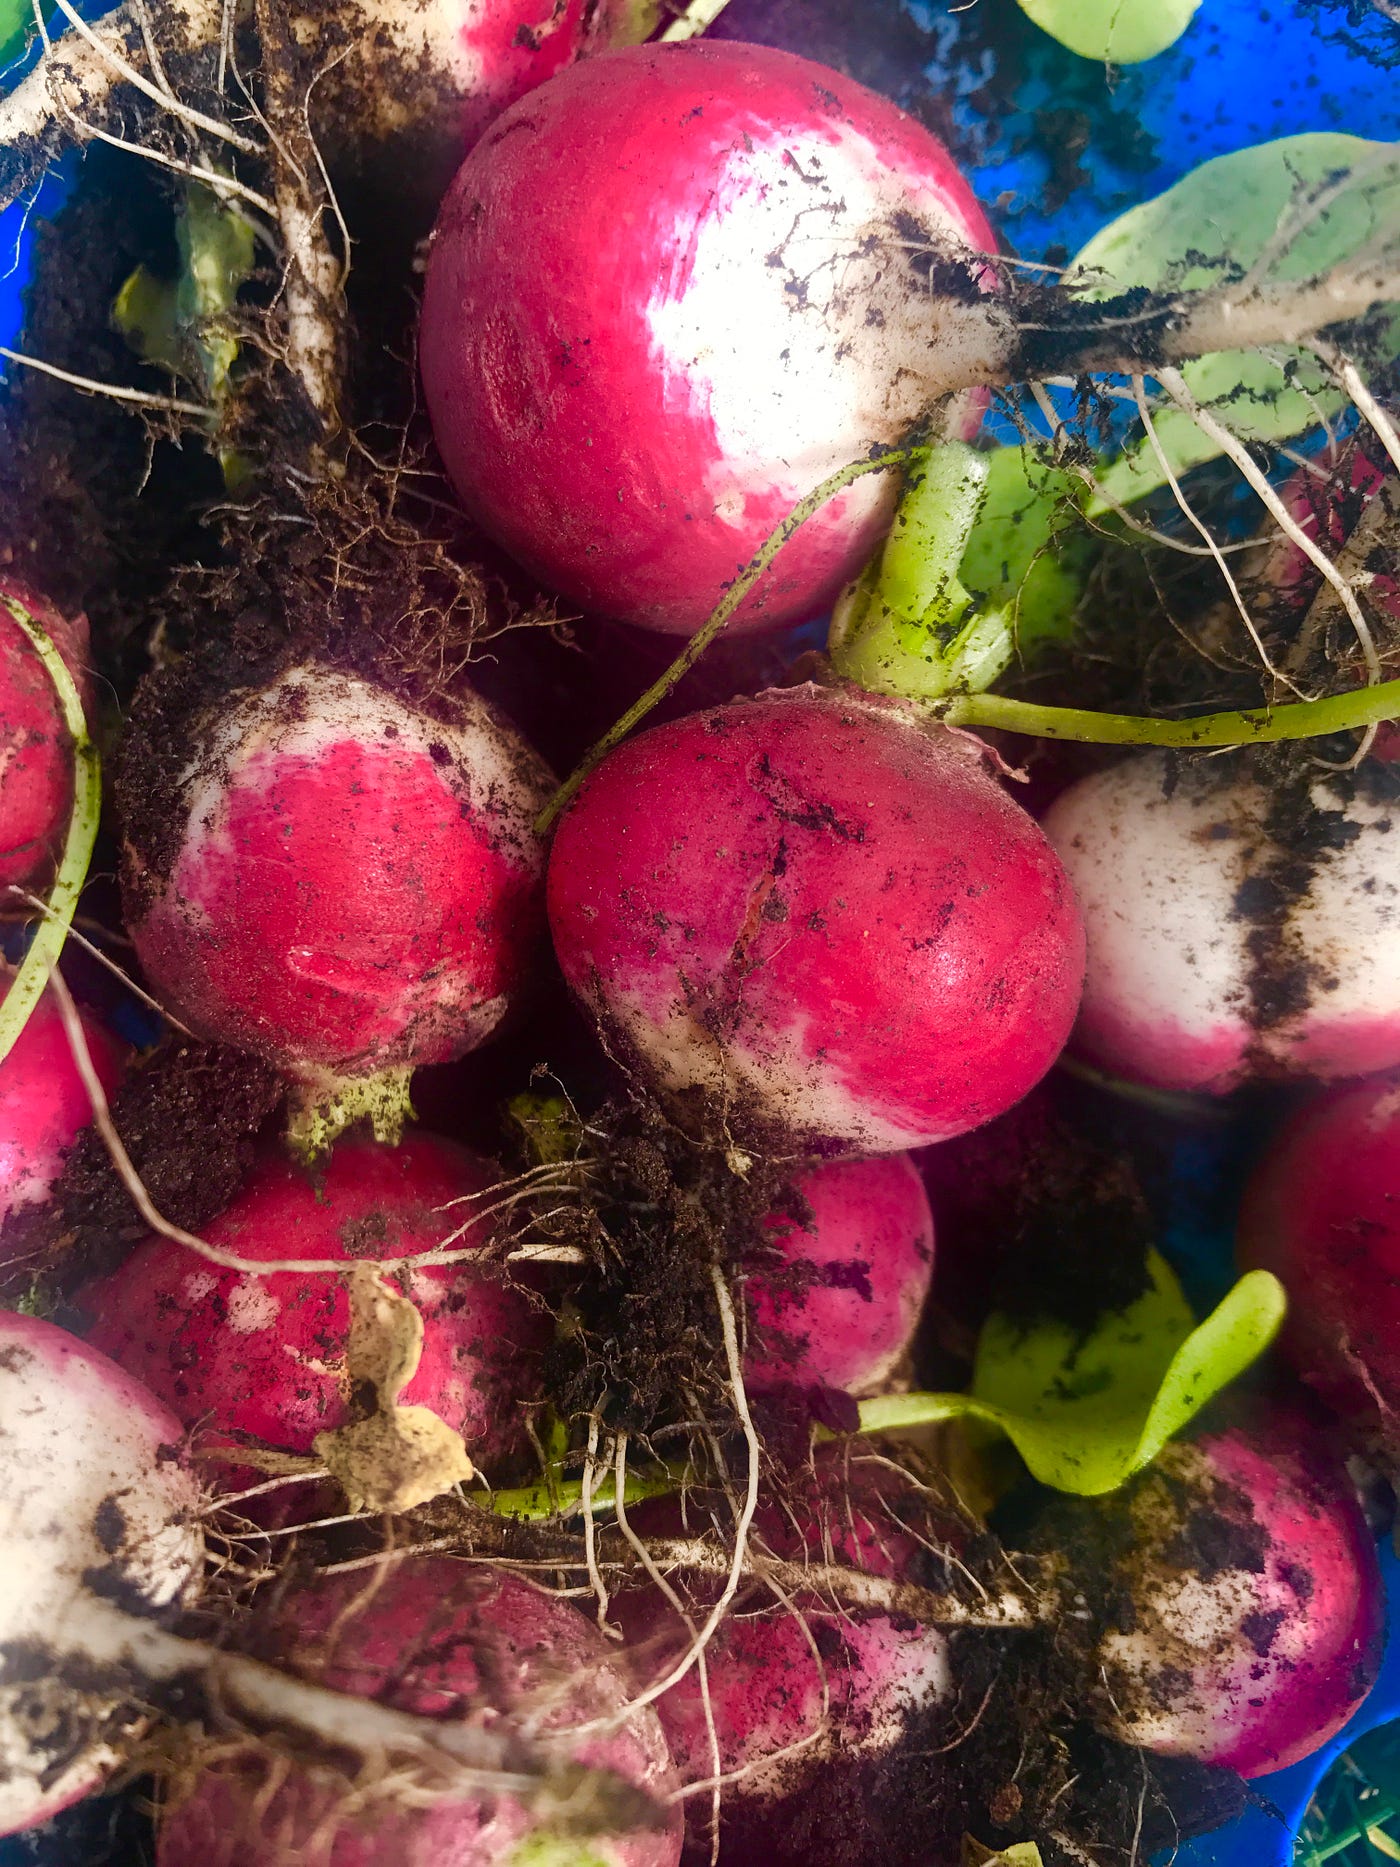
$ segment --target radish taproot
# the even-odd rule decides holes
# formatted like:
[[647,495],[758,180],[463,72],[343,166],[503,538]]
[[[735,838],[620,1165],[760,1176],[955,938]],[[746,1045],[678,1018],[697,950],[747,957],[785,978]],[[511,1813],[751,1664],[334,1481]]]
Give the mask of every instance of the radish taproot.
[[934,1225],[922,1179],[909,1156],[901,1155],[819,1165],[796,1182],[795,1190],[804,1212],[775,1214],[767,1226],[766,1251],[745,1285],[754,1325],[744,1362],[745,1383],[752,1392],[777,1386],[822,1387],[862,1396],[879,1391],[906,1355],[933,1277]]
[[89,687],[85,671],[89,653],[89,634],[86,616],[66,617],[8,574],[0,579],[0,889],[42,882],[57,862],[73,801],[73,749],[52,679],[6,603],[13,600],[34,618],[55,647],[82,691]]
[[[74,1059],[62,1016],[49,992],[36,1005],[14,1045],[0,1063],[0,1265],[22,1244],[22,1236],[9,1225],[18,1215],[47,1201],[74,1140],[92,1119],[92,1104]],[[82,1008],[79,1013],[93,1065],[105,1091],[114,1090],[125,1071],[126,1048],[94,1014]],[[12,975],[0,964],[0,999]]]
[[1247,1776],[1280,1770],[1312,1753],[1347,1722],[1370,1688],[1378,1668],[1385,1627],[1384,1595],[1373,1541],[1350,1479],[1307,1418],[1286,1403],[1244,1422],[1229,1422],[1172,1445],[1128,1487],[1104,1499],[1061,1501],[1048,1513],[1048,1549],[1069,1552],[1072,1570],[1099,1625],[1095,1670],[1103,1680],[1094,1719],[1110,1736],[1145,1749],[1226,1767]]
[[122,1611],[159,1620],[184,1604],[200,1567],[199,1488],[180,1452],[182,1430],[177,1419],[131,1376],[65,1331],[31,1317],[0,1310],[0,1493],[5,1501],[0,1597],[0,1835],[38,1823],[95,1789],[121,1761],[124,1739],[140,1726],[130,1677],[112,1651],[113,1619]]
[[1058,797],[1044,820],[1080,901],[1089,943],[1084,1001],[1071,1047],[1110,1074],[1153,1087],[1223,1093],[1250,1079],[1354,1077],[1400,1064],[1400,795],[1386,767],[1373,760],[1353,775],[1305,772],[1299,782],[1267,781],[1243,765],[1214,760],[1193,765],[1148,752],[1082,780]]
[[1275,1137],[1249,1182],[1239,1214],[1238,1245],[1242,1265],[1273,1270],[1292,1298],[1282,1338],[1283,1350],[1299,1376],[1345,1419],[1364,1429],[1391,1465],[1400,1451],[1400,1194],[1400,1083],[1382,1078],[1336,1090],[1300,1108]]
[[[152,1237],[110,1274],[85,1285],[76,1302],[92,1320],[91,1341],[144,1382],[189,1426],[203,1421],[226,1449],[247,1441],[308,1455],[318,1435],[342,1429],[366,1410],[347,1360],[352,1311],[342,1272],[372,1260],[407,1294],[423,1318],[422,1359],[401,1393],[404,1404],[428,1407],[464,1438],[473,1461],[487,1465],[518,1448],[526,1432],[523,1404],[534,1397],[533,1361],[546,1325],[503,1266],[492,1271],[469,1260],[491,1240],[490,1222],[475,1218],[498,1176],[488,1163],[447,1141],[413,1132],[396,1148],[357,1138],[342,1139],[315,1175],[278,1153],[265,1154],[235,1202],[204,1231],[207,1243],[251,1262],[325,1263],[328,1272],[224,1270],[171,1239]],[[391,1261],[431,1251],[459,1232],[450,1250],[468,1254],[466,1262],[393,1271]]]
[[916,722],[895,704],[798,687],[723,706],[650,730],[619,748],[595,770],[558,826],[548,873],[549,920],[562,970],[611,1043],[676,1104],[696,1104],[740,1142],[791,1151],[892,1153],[968,1130],[1005,1110],[1054,1063],[1072,1024],[1082,980],[1083,936],[1072,893],[1051,846],[987,771],[979,742]]
[[[986,328],[975,307],[991,276],[978,260],[995,242],[969,188],[936,138],[890,103],[824,66],[764,47],[704,42],[621,51],[571,67],[513,106],[475,147],[445,200],[429,257],[419,346],[424,389],[439,447],[460,499],[487,531],[552,587],[594,611],[672,633],[692,635],[768,534],[833,471],[898,442],[942,392],[949,353],[963,382]],[[734,626],[772,626],[817,615],[860,568],[890,519],[895,491],[880,474],[842,491],[800,530],[738,612]]]
[[[393,1563],[376,1577],[347,1574],[286,1591],[259,1632],[262,1647],[283,1653],[287,1665],[329,1687],[444,1721],[512,1714],[547,1735],[600,1721],[569,1747],[578,1764],[604,1766],[651,1797],[664,1798],[672,1783],[667,1745],[654,1713],[644,1708],[627,1714],[627,1682],[612,1650],[575,1607],[516,1575],[437,1559]],[[347,1784],[296,1763],[245,1756],[211,1764],[165,1812],[159,1835],[158,1867],[239,1867],[255,1857],[261,1867],[443,1867],[510,1867],[568,1861],[595,1867],[675,1867],[681,1851],[681,1816],[674,1808],[655,1828],[567,1843],[549,1832],[510,1794],[464,1796],[447,1791],[429,1800],[395,1802],[393,1782],[365,1781],[350,1795]]]
[[134,724],[163,775],[157,795],[143,766],[127,785],[123,891],[129,932],[149,981],[197,1034],[261,1055],[299,1080],[308,1101],[348,1094],[369,1083],[402,1083],[411,1068],[461,1057],[492,1035],[528,976],[541,919],[543,844],[532,823],[553,785],[549,772],[523,739],[483,701],[464,688],[431,713],[408,704],[378,682],[311,658],[194,715],[171,741],[158,682],[135,709]]

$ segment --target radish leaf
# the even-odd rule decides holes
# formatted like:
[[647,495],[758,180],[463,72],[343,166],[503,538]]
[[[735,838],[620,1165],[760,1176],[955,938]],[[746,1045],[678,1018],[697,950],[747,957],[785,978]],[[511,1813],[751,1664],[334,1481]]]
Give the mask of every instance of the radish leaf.
[[1045,32],[1082,57],[1121,65],[1146,61],[1173,45],[1189,27],[1201,0],[1018,0],[1024,12]]

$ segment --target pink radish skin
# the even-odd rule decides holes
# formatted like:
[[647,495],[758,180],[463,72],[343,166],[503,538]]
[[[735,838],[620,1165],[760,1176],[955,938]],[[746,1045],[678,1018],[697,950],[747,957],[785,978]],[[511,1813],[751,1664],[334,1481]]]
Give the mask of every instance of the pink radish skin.
[[978,743],[936,727],[920,728],[897,708],[803,687],[717,708],[654,729],[620,747],[595,771],[558,827],[548,875],[549,917],[564,976],[616,1045],[668,1095],[704,1092],[736,1135],[794,1152],[895,1152],[968,1130],[1008,1108],[1049,1069],[1070,1030],[1082,980],[1082,929],[1063,871],[1041,833],[987,773]]
[[[475,147],[444,202],[429,260],[419,345],[425,392],[438,444],[461,501],[486,530],[548,584],[589,609],[677,635],[693,634],[738,571],[799,501],[835,469],[899,440],[935,397],[949,347],[964,346],[928,277],[928,254],[967,261],[995,246],[979,207],[941,144],[891,104],[830,69],[767,47],[699,42],[618,52],[571,67],[512,107]],[[771,627],[819,614],[859,570],[889,523],[896,489],[891,475],[875,475],[837,496],[795,536],[730,627]]]
[[1341,1089],[1304,1107],[1282,1129],[1253,1175],[1240,1211],[1238,1238],[1242,1265],[1270,1269],[1282,1279],[1291,1299],[1282,1343],[1296,1372],[1336,1410],[1380,1436],[1392,1458],[1400,1444],[1400,1127],[1400,1085],[1384,1080]]
[[[1160,1088],[1224,1093],[1248,1080],[1280,1078],[1329,1079],[1381,1071],[1400,1063],[1400,817],[1383,787],[1358,773],[1355,796],[1347,803],[1321,778],[1312,790],[1312,804],[1349,835],[1317,854],[1305,890],[1289,893],[1282,927],[1277,926],[1274,874],[1284,856],[1266,830],[1270,793],[1261,783],[1214,761],[1185,768],[1169,784],[1166,758],[1150,752],[1078,782],[1049,809],[1044,826],[1064,862],[1080,903],[1088,938],[1088,966],[1082,1009],[1072,1042],[1074,1052],[1119,1078]],[[1302,1002],[1263,1022],[1255,1006],[1255,981],[1286,970],[1304,983]],[[1259,922],[1254,902],[1261,900],[1276,918]]]
[[[1344,1469],[1315,1449],[1315,1433],[1302,1417],[1280,1408],[1262,1429],[1229,1429],[1168,1447],[1157,1468],[1116,1511],[1129,1511],[1137,1538],[1114,1580],[1132,1592],[1135,1626],[1106,1634],[1099,1647],[1110,1704],[1100,1721],[1116,1738],[1160,1753],[1191,1757],[1253,1776],[1280,1770],[1311,1754],[1348,1721],[1375,1679],[1384,1631],[1384,1599],[1373,1542]],[[1195,1499],[1210,1497],[1209,1522],[1195,1534],[1179,1503],[1184,1490]]]
[[[911,1712],[952,1698],[953,1676],[946,1637],[906,1618],[835,1607],[820,1591],[793,1599],[793,1612],[776,1604],[764,1589],[747,1590],[706,1647],[707,1685],[716,1732],[719,1774],[744,1773],[724,1794],[768,1799],[795,1792],[815,1770],[844,1757],[869,1757],[893,1748]],[[916,1541],[881,1507],[879,1483],[857,1476],[847,1491],[837,1480],[834,1460],[820,1465],[822,1487],[799,1531],[777,1506],[761,1506],[755,1526],[765,1548],[787,1560],[832,1561],[884,1577],[900,1576],[916,1552]],[[625,1629],[639,1686],[665,1675],[686,1649],[689,1637],[675,1609],[652,1588],[630,1590],[614,1599],[615,1616]],[[698,1672],[693,1668],[656,1703],[678,1773],[685,1783],[709,1782],[716,1769]],[[631,1512],[637,1528],[652,1537],[683,1534],[680,1508],[668,1499]],[[707,1525],[702,1501],[690,1500],[685,1513],[691,1535]],[[691,1618],[700,1625],[715,1595],[700,1591]]]
[[[577,1609],[514,1575],[439,1559],[387,1567],[370,1597],[363,1573],[324,1580],[282,1598],[275,1632],[293,1669],[326,1685],[420,1714],[449,1720],[542,1708],[541,1729],[552,1732],[621,1712],[630,1695],[614,1651]],[[441,1795],[426,1806],[398,1809],[370,1798],[362,1813],[337,1819],[335,1788],[293,1765],[276,1785],[253,1764],[212,1765],[166,1814],[159,1836],[158,1867],[279,1867],[511,1867],[531,1859],[530,1837],[537,1837],[541,1861],[570,1859],[606,1867],[675,1867],[681,1852],[681,1815],[676,1809],[660,1832],[589,1838],[570,1852],[551,1853],[528,1813],[508,1795],[487,1801]],[[666,1743],[654,1712],[642,1708],[611,1729],[582,1738],[573,1754],[579,1763],[610,1768],[660,1800],[673,1788]]]
[[[46,1201],[75,1139],[92,1119],[91,1101],[75,1065],[62,1016],[48,992],[38,1002],[13,1048],[0,1064],[0,1265],[11,1255],[6,1244],[19,1247],[19,1234],[4,1235],[7,1222],[24,1209]],[[90,1012],[79,1010],[90,1054],[103,1088],[110,1094],[122,1079],[128,1051]],[[7,985],[7,973],[0,966],[0,995]]]
[[352,1077],[453,1059],[479,1046],[497,1028],[527,975],[539,922],[543,849],[532,822],[552,788],[550,774],[530,749],[483,701],[465,699],[456,725],[430,718],[354,675],[307,663],[203,722],[181,788],[182,833],[178,851],[158,874],[148,853],[128,842],[122,872],[128,927],[153,988],[198,1034],[251,1051],[302,1077]]
[[[163,1398],[186,1425],[203,1422],[215,1438],[244,1436],[290,1452],[309,1453],[316,1434],[343,1426],[352,1417],[344,1357],[349,1321],[348,1296],[339,1276],[310,1273],[255,1274],[221,1270],[178,1243],[151,1237],[117,1271],[84,1287],[76,1301],[95,1321],[89,1339]],[[403,1257],[432,1249],[471,1217],[473,1204],[457,1204],[493,1186],[494,1168],[465,1150],[428,1135],[411,1133],[397,1148],[344,1139],[314,1177],[279,1155],[266,1155],[234,1204],[204,1231],[209,1243],[252,1260],[321,1259],[334,1264]],[[406,1271],[399,1281],[425,1317],[422,1362],[400,1399],[431,1408],[465,1439],[474,1462],[485,1465],[517,1448],[524,1436],[521,1402],[532,1397],[531,1364],[546,1328],[522,1293],[469,1262]],[[455,1248],[485,1247],[489,1226],[470,1226]]]
[[119,1676],[110,1694],[100,1683],[103,1668],[89,1639],[91,1614],[110,1616],[112,1599],[148,1616],[175,1611],[189,1593],[201,1562],[198,1485],[179,1457],[181,1425],[148,1391],[94,1349],[47,1322],[0,1310],[0,1494],[4,1499],[0,1600],[0,1835],[40,1823],[97,1788],[118,1765],[120,1739],[140,1721],[119,1711],[131,1683]]
[[761,1270],[748,1276],[747,1289],[754,1329],[745,1359],[745,1381],[751,1392],[782,1385],[831,1388],[862,1396],[881,1390],[907,1353],[933,1276],[934,1224],[922,1179],[907,1155],[821,1165],[795,1184],[810,1209],[810,1222],[777,1216],[769,1222],[769,1243],[778,1260],[779,1277]]
[[[73,800],[73,751],[56,691],[47,670],[9,610],[0,603],[0,888],[44,882],[54,865],[67,828]],[[28,588],[8,577],[0,579],[0,594],[19,602],[43,629],[82,688],[86,685],[83,672],[88,654],[87,617],[65,618]]]

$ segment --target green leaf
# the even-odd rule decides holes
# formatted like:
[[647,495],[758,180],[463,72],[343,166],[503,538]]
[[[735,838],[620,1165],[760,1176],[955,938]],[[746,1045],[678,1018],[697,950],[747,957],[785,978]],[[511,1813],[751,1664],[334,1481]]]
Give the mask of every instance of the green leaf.
[[981,1844],[969,1835],[964,1837],[962,1867],[1043,1867],[1043,1858],[1037,1845],[1033,1843],[1017,1843],[999,1850]]
[[250,225],[202,184],[189,185],[175,227],[181,263],[179,275],[172,282],[159,279],[141,266],[122,285],[113,306],[114,321],[133,349],[145,359],[195,383],[215,406],[224,397],[239,345],[227,322],[241,287],[253,272],[254,238]]
[[28,40],[36,29],[32,0],[0,0],[0,65],[7,65],[21,54]]
[[[1099,232],[1077,256],[1064,281],[1091,303],[1133,288],[1209,289],[1256,271],[1260,284],[1313,279],[1366,250],[1400,243],[1400,145],[1317,131],[1255,146],[1208,161],[1156,199],[1136,207]],[[1340,393],[1315,358],[1285,346],[1267,356],[1255,351],[1219,352],[1186,365],[1182,372],[1196,397],[1245,440],[1278,441],[1301,432],[1342,403]],[[1166,480],[1146,439],[1111,464],[1099,477],[1104,494],[1091,511],[1145,497]],[[1214,456],[1219,449],[1179,410],[1163,410],[1154,423],[1174,470],[1182,471]]]
[[1043,464],[1031,449],[1013,445],[999,448],[989,455],[984,499],[967,542],[958,572],[961,582],[985,608],[1007,612],[1016,648],[1024,657],[1049,640],[1064,639],[1071,635],[1091,547],[1089,535],[1073,524],[1089,494],[1083,481],[1066,471]]
[[999,1314],[988,1319],[979,1343],[971,1394],[913,1394],[889,1396],[860,1404],[861,1431],[874,1432],[959,1417],[981,1420],[1007,1434],[1034,1476],[1054,1489],[1089,1496],[1113,1490],[1152,1461],[1210,1400],[1262,1355],[1284,1319],[1283,1287],[1269,1272],[1247,1272],[1206,1320],[1196,1327],[1175,1275],[1155,1251],[1150,1257],[1151,1287],[1130,1308],[1106,1319],[1083,1340],[1062,1324],[1046,1322],[1025,1327]]
[[1019,0],[1023,10],[1040,28],[1082,57],[1117,64],[1137,63],[1152,58],[1175,43],[1188,28],[1201,0]]

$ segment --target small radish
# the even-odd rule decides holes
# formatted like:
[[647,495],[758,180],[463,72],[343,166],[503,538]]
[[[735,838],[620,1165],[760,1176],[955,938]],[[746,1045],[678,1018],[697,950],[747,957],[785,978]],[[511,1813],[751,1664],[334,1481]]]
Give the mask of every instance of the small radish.
[[1096,1656],[1104,1686],[1095,1721],[1120,1741],[1254,1775],[1280,1770],[1312,1753],[1347,1722],[1375,1679],[1384,1631],[1384,1599],[1374,1545],[1346,1472],[1319,1447],[1309,1422],[1285,1406],[1246,1430],[1234,1424],[1169,1446],[1149,1471],[1109,1499],[1058,1506],[1049,1516],[1053,1545],[1085,1535],[1105,1566],[1088,1586],[1088,1609],[1103,1620]]
[[1382,1079],[1346,1087],[1303,1107],[1282,1129],[1252,1176],[1240,1211],[1238,1239],[1242,1264],[1274,1270],[1292,1298],[1281,1343],[1296,1372],[1333,1408],[1378,1436],[1388,1464],[1400,1453],[1400,1086]]
[[[3,888],[43,882],[52,868],[62,844],[73,800],[72,746],[52,679],[9,609],[0,600],[0,907],[5,907]],[[18,602],[48,635],[81,688],[89,649],[86,617],[66,618],[12,577],[0,575],[0,597]]]
[[[569,1747],[577,1764],[603,1766],[650,1795],[664,1799],[672,1785],[666,1742],[654,1713],[644,1708],[625,1716],[628,1686],[612,1650],[576,1608],[515,1575],[439,1559],[390,1565],[377,1575],[354,1574],[321,1580],[283,1595],[258,1637],[302,1675],[396,1708],[444,1720],[491,1719],[513,1712],[547,1734],[605,1720]],[[331,1779],[291,1762],[235,1757],[210,1765],[165,1813],[158,1842],[158,1867],[335,1867],[522,1867],[570,1862],[580,1867],[675,1867],[681,1851],[681,1813],[673,1807],[658,1829],[591,1836],[570,1846],[549,1834],[509,1792],[492,1797],[452,1795],[395,1804],[392,1789],[369,1780],[353,1798]]]
[[1071,890],[1044,836],[988,773],[977,741],[916,723],[896,705],[797,687],[710,710],[651,730],[620,747],[591,776],[558,827],[548,877],[550,923],[563,972],[613,1044],[666,1094],[740,1140],[785,1151],[891,1153],[968,1130],[1008,1108],[1051,1067],[1072,1024],[1082,976],[1082,934]]
[[933,1222],[923,1181],[908,1155],[822,1164],[796,1182],[797,1194],[807,1210],[801,1218],[777,1214],[769,1221],[767,1245],[777,1262],[771,1271],[767,1255],[746,1282],[754,1328],[744,1363],[745,1382],[752,1392],[780,1385],[829,1388],[860,1396],[877,1392],[895,1373],[908,1350],[932,1278],[934,1241]]
[[[317,1435],[344,1427],[364,1406],[346,1362],[352,1309],[341,1276],[311,1272],[245,1273],[217,1268],[183,1245],[154,1236],[112,1273],[83,1287],[76,1302],[93,1319],[92,1342],[148,1385],[188,1425],[204,1422],[216,1438],[257,1441],[286,1451],[309,1454]],[[464,1227],[453,1249],[480,1250],[490,1241],[489,1223],[474,1220],[497,1175],[487,1163],[446,1141],[415,1132],[394,1149],[366,1140],[342,1140],[315,1176],[279,1154],[265,1155],[235,1202],[203,1233],[208,1243],[249,1260],[318,1260],[334,1267],[388,1261],[432,1250]],[[401,1393],[404,1403],[427,1407],[463,1436],[473,1461],[485,1465],[517,1449],[525,1434],[521,1403],[534,1395],[532,1364],[545,1325],[505,1272],[464,1263],[409,1269],[393,1279],[418,1307],[424,1326],[421,1361]]]
[[63,1330],[26,1316],[0,1310],[0,1495],[4,1500],[0,1567],[0,1835],[41,1822],[96,1788],[121,1760],[124,1739],[140,1728],[141,1715],[127,1703],[133,1684],[106,1656],[111,1622],[120,1612],[159,1619],[182,1606],[202,1562],[197,1483],[180,1457],[180,1423],[128,1374]]
[[[838,1605],[820,1585],[785,1602],[757,1583],[747,1586],[706,1647],[706,1684],[693,1666],[656,1704],[681,1781],[694,1784],[741,1772],[723,1794],[767,1801],[799,1791],[815,1772],[846,1758],[878,1756],[897,1745],[910,1715],[953,1698],[953,1675],[947,1637],[912,1618]],[[903,1578],[921,1544],[896,1515],[902,1487],[890,1471],[867,1477],[858,1462],[845,1473],[834,1460],[821,1460],[815,1492],[785,1508],[762,1505],[753,1527],[760,1546],[783,1561],[838,1564],[884,1578]],[[687,1650],[692,1637],[674,1606],[653,1586],[617,1595],[613,1605],[626,1634],[639,1685],[663,1677]],[[668,1499],[633,1510],[634,1527],[649,1537],[677,1535],[683,1522],[680,1506]],[[686,1604],[693,1622],[702,1623],[721,1584],[712,1579]],[[683,1515],[693,1529],[707,1519],[706,1500],[688,1498]],[[712,1744],[704,1703],[707,1692],[716,1735]]]
[[[48,992],[38,1002],[9,1054],[0,1063],[0,1265],[23,1245],[21,1235],[10,1224],[19,1214],[46,1201],[63,1167],[68,1150],[92,1116],[91,1102],[74,1062],[62,1016]],[[79,1011],[91,1057],[105,1091],[113,1091],[124,1073],[126,1049],[89,1011]],[[0,998],[11,975],[0,965]]]
[[[699,42],[625,50],[569,68],[516,104],[483,138],[458,174],[440,215],[426,277],[420,350],[425,393],[439,447],[460,499],[487,531],[548,584],[591,610],[675,634],[693,634],[741,567],[801,499],[838,468],[898,442],[941,394],[950,357],[975,369],[988,322],[977,304],[990,275],[977,259],[995,244],[971,192],[940,143],[893,105],[822,65],[761,46]],[[737,626],[771,627],[820,614],[862,565],[889,522],[896,490],[887,475],[869,476],[838,495],[799,531],[737,613]]]
[[151,984],[199,1035],[251,1051],[300,1078],[309,1093],[460,1057],[495,1031],[528,975],[540,917],[543,846],[532,823],[552,787],[549,773],[525,742],[477,696],[461,691],[429,712],[407,704],[375,681],[308,659],[221,703],[211,698],[172,738],[159,679],[137,703],[135,735],[160,775],[129,754],[122,795],[127,835],[122,875],[128,928]]
[[1222,1093],[1247,1080],[1282,1078],[1336,1078],[1386,1069],[1400,1062],[1400,798],[1388,768],[1374,761],[1353,775],[1306,774],[1301,782],[1268,785],[1242,765],[1214,760],[1190,765],[1150,752],[1080,781],[1054,803],[1044,824],[1066,867],[1081,905],[1088,939],[1088,966],[1083,1005],[1071,1047],[1113,1075],[1161,1088]]

